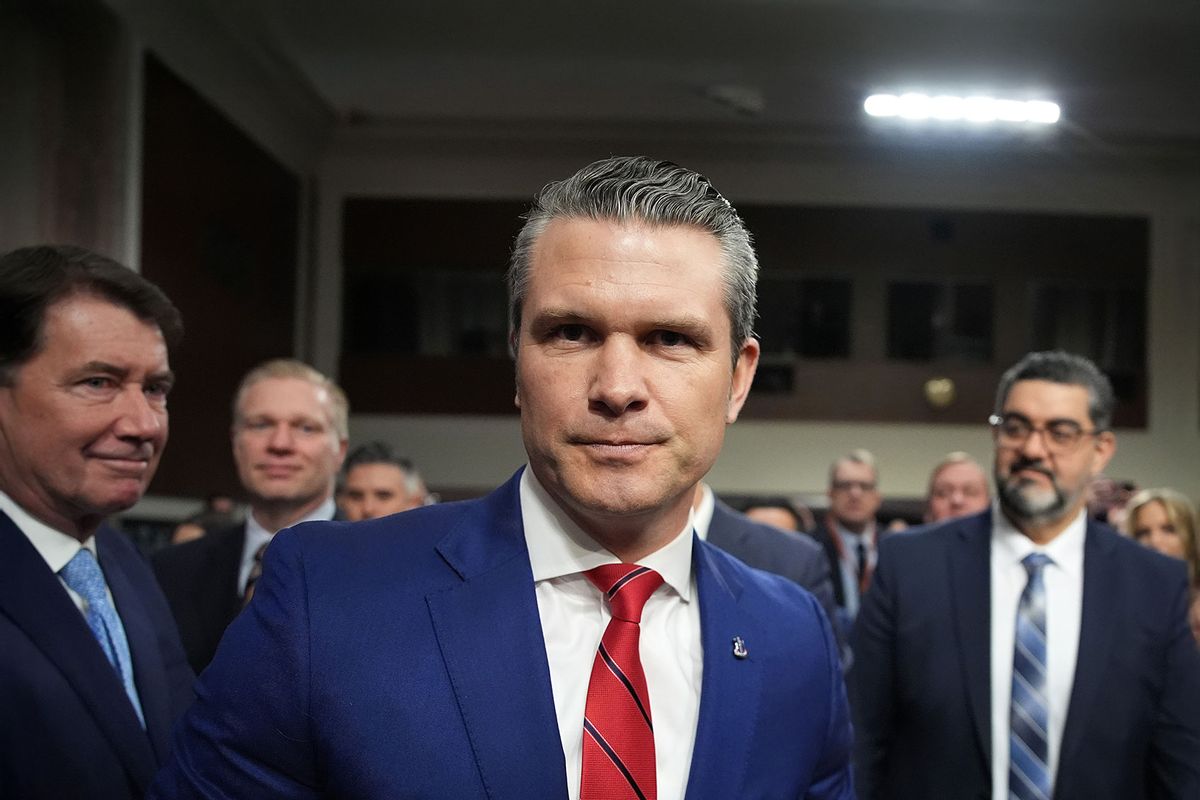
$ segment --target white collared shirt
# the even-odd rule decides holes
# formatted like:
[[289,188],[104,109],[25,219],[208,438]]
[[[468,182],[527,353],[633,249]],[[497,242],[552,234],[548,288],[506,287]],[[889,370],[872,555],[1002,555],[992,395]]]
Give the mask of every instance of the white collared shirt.
[[[257,521],[252,511],[246,515],[244,546],[239,570],[238,587],[239,595],[245,593],[245,587],[254,564],[256,553],[261,546],[269,541],[277,531],[268,531]],[[336,510],[335,500],[331,496],[306,516],[284,527],[289,527],[310,521],[327,521],[332,519]]]
[[1042,552],[1054,561],[1043,568],[1043,579],[1046,595],[1047,682],[1046,690],[1049,718],[1047,767],[1054,782],[1077,661],[1082,609],[1084,543],[1086,535],[1086,515],[1082,509],[1066,529],[1045,546],[1036,545],[1012,525],[997,504],[993,503],[993,526],[990,545],[991,607],[991,702],[993,797],[1008,798],[1009,751],[1011,690],[1017,607],[1028,580],[1028,573],[1020,561],[1031,552]]
[[701,483],[700,488],[700,501],[694,504],[692,515],[693,526],[696,534],[701,540],[706,540],[715,509],[715,500],[713,491],[708,485]]
[[[60,583],[81,612],[86,612],[86,601],[66,584],[59,573],[82,547],[87,548],[99,560],[94,535],[90,536],[81,544],[77,538],[53,528],[29,514],[5,493],[0,490],[0,510],[24,533],[58,579]],[[112,603],[111,590],[107,592]]]
[[867,563],[865,569],[874,570],[877,557],[877,549],[875,545],[877,533],[876,522],[869,523],[862,533],[854,533],[835,521],[834,533],[840,540],[842,556],[839,560],[839,569],[844,590],[844,610],[851,621],[856,617],[861,601],[860,594],[858,544],[863,545]]
[[[583,723],[587,692],[594,656],[611,615],[601,593],[581,572],[602,565],[620,561],[582,531],[565,515],[527,467],[520,480],[520,504],[551,677],[553,698],[562,741],[570,800],[578,800],[580,790]],[[699,711],[702,669],[699,606],[692,567],[692,522],[689,515],[688,525],[667,545],[637,562],[660,573],[665,583],[646,601],[641,622],[640,651],[649,693],[655,740],[657,788],[659,800],[677,800],[684,797],[691,760]]]

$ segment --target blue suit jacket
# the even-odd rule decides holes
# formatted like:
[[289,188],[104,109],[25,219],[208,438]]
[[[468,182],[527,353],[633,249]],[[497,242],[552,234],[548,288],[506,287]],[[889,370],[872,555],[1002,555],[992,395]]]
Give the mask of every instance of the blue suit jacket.
[[147,564],[123,535],[102,527],[96,534],[98,557],[128,638],[146,729],[142,729],[122,684],[76,606],[36,549],[6,515],[0,513],[0,797],[28,800],[39,798],[142,798],[168,750],[170,727],[191,700],[192,679],[170,613]]
[[[313,798],[318,797],[549,800],[567,797],[565,769],[515,478],[483,500],[432,507],[360,524],[312,523],[281,533],[270,546],[252,604],[232,623],[210,667],[198,682],[197,701],[177,730],[175,754],[151,791],[157,798],[232,797]],[[700,541],[693,550],[704,651],[702,698],[687,798],[852,798],[848,763],[850,733],[838,657],[827,622],[812,597],[783,579],[754,571]],[[733,637],[742,636],[750,655],[742,661],[731,654]]]
[[[831,621],[837,619],[837,610],[828,559],[819,545],[808,535],[778,529],[756,522],[714,497],[714,509],[708,532],[707,541],[752,567],[783,576],[800,585],[814,595]],[[840,648],[844,643],[839,630],[835,627]]]
[[[852,640],[856,660],[849,676],[857,730],[856,765],[860,798],[991,798],[990,605],[990,510],[980,514],[889,537],[881,543],[878,566],[862,606]],[[1200,654],[1186,624],[1187,590],[1184,563],[1153,553],[1100,524],[1088,522],[1085,543],[1083,605],[1077,663],[1053,796],[1058,800],[1137,800],[1141,798],[1200,798]]]

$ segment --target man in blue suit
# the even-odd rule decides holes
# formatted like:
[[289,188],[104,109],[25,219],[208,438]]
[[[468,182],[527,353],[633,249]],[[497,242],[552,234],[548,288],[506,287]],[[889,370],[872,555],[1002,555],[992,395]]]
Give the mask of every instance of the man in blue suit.
[[141,497],[156,468],[167,438],[166,396],[172,381],[167,351],[183,331],[178,312],[156,287],[117,263],[78,248],[45,246],[20,249],[0,258],[0,797],[27,800],[81,798],[142,798],[167,752],[170,726],[190,701],[192,677],[168,609],[148,566],[124,536],[101,525],[105,515],[130,507]]
[[642,158],[615,158],[595,163],[541,192],[516,242],[509,274],[511,334],[527,467],[483,500],[422,508],[367,523],[306,525],[281,533],[270,546],[253,602],[231,627],[198,687],[198,700],[177,730],[176,754],[155,784],[151,797],[539,798],[851,798],[850,732],[835,640],[815,598],[789,580],[755,571],[694,536],[690,518],[695,487],[719,453],[726,426],[736,420],[753,378],[760,348],[752,336],[757,265],[747,232],[732,206],[701,176],[676,165]]
[[1084,800],[1200,797],[1200,656],[1185,621],[1188,598],[1184,565],[1139,546],[1085,515],[1086,487],[1114,455],[1113,394],[1108,380],[1088,359],[1061,352],[1032,353],[1003,375],[993,415],[997,501],[991,510],[890,538],[882,544],[876,574],[862,606],[852,640],[856,660],[850,678],[857,732],[856,767],[861,798],[1046,798]]

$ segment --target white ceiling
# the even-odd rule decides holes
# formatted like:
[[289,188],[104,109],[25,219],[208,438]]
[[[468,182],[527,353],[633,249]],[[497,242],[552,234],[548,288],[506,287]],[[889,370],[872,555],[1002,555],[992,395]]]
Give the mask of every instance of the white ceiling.
[[[551,130],[579,137],[594,129],[669,130],[677,136],[715,137],[728,143],[772,141],[820,147],[877,146],[913,135],[865,118],[860,105],[868,92],[920,89],[957,94],[985,93],[1057,100],[1065,118],[1055,132],[1031,139],[1023,134],[1000,135],[1006,145],[1120,156],[1200,158],[1200,3],[1195,0],[954,0],[693,0],[689,2],[540,0],[503,2],[340,0],[241,0],[234,11],[221,2],[221,18],[308,83],[340,121],[342,130],[395,131],[413,126],[494,127],[510,132]],[[967,136],[941,127],[942,142],[962,142]],[[712,98],[722,93],[734,96],[734,105]]]

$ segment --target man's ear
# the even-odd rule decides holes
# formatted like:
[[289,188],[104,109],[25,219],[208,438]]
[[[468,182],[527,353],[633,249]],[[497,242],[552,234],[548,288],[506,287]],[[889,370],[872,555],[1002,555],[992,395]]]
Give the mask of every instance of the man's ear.
[[1093,455],[1093,475],[1097,475],[1104,471],[1116,452],[1117,448],[1116,438],[1112,431],[1103,431],[1095,436],[1095,441]]
[[756,371],[760,355],[761,347],[758,341],[752,337],[747,337],[743,342],[739,352],[737,361],[733,368],[730,396],[726,416],[726,423],[731,424],[736,421],[750,390]]

